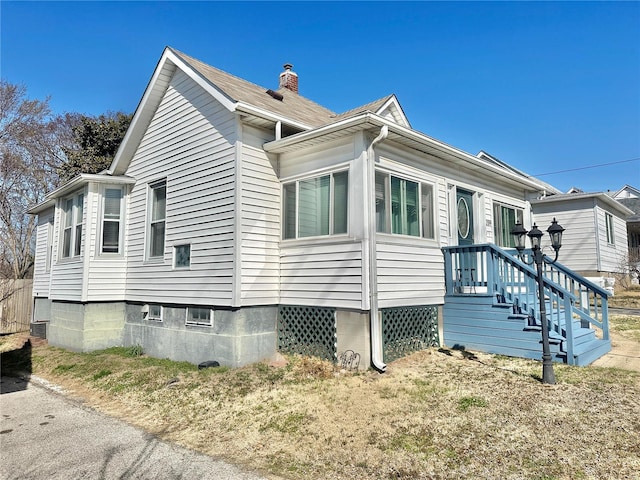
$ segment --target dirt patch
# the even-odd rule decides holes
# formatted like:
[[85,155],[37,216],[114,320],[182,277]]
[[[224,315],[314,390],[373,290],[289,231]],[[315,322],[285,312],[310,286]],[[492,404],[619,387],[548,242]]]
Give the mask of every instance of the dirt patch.
[[43,344],[32,346],[33,373],[61,385],[74,396],[107,413],[125,419],[161,437],[262,472],[269,476],[296,479],[383,479],[452,478],[515,479],[634,478],[640,468],[640,373],[617,369],[555,365],[557,386],[545,386],[540,383],[541,366],[539,362],[461,351],[430,349],[391,363],[386,374],[344,372],[321,360],[288,356],[276,366],[258,364],[239,369],[212,368],[198,371],[194,365],[149,358],[127,349],[111,349],[90,354],[72,353]]

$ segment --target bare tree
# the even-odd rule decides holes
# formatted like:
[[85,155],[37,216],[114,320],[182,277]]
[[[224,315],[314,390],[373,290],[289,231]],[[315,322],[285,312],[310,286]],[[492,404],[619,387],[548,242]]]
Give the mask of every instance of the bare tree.
[[27,208],[41,201],[46,193],[57,185],[58,177],[57,172],[65,160],[62,147],[72,141],[71,126],[74,120],[74,115],[54,116],[50,110],[48,98],[44,100],[32,100],[27,98],[25,87],[0,80],[0,278],[28,278],[32,272],[36,222],[34,217],[26,214]]

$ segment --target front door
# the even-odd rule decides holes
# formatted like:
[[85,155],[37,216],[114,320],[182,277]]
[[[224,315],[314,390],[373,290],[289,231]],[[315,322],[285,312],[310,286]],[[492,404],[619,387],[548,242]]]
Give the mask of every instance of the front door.
[[[457,189],[457,225],[458,245],[461,246],[473,245],[474,239],[473,196],[472,192]],[[476,289],[476,270],[477,262],[476,253],[467,251],[461,253],[457,267],[458,293],[475,293]]]
[[457,189],[457,221],[458,243],[459,246],[472,245],[474,242],[474,235],[473,228],[474,224],[473,211],[473,192]]

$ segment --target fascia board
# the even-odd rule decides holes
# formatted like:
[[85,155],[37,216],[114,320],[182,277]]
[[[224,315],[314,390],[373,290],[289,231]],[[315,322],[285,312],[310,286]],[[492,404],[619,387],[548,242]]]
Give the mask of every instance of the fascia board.
[[166,47],[162,55],[139,103],[130,126],[127,131],[110,167],[107,171],[110,174],[123,174],[133,156],[158,105],[151,102],[150,98],[158,88],[166,89],[168,85],[160,85],[159,78],[164,74],[171,75],[179,68],[230,111],[234,111],[237,103],[209,81],[168,47]]
[[446,155],[489,171],[518,184],[525,186],[533,191],[540,191],[545,190],[544,186],[529,178],[520,176],[506,169],[501,169],[489,162],[437,140],[422,133],[388,120],[370,112],[367,112],[321,127],[267,143],[263,145],[265,151],[278,154],[278,150],[286,148],[301,142],[344,129],[360,125],[363,129],[367,126],[378,127],[387,126],[390,132],[425,145]]
[[374,113],[378,114],[393,105],[395,106],[402,119],[404,123],[407,127],[411,128],[410,122],[408,120],[395,94],[394,94]]
[[557,203],[565,203],[581,199],[587,199],[591,198],[595,201],[599,201],[608,206],[613,210],[619,212],[623,218],[634,215],[633,211],[624,205],[609,196],[605,193],[600,192],[600,193],[571,194],[571,196],[564,195],[558,199],[552,196],[541,199],[531,200],[531,205],[547,205]]
[[240,113],[245,113],[276,122],[279,121],[288,125],[306,130],[310,130],[312,127],[306,124],[298,122],[289,118],[275,114],[273,112],[250,105],[242,102],[235,103],[235,110]]
[[62,197],[67,194],[82,187],[90,182],[115,185],[128,185],[135,184],[136,180],[132,177],[124,176],[116,176],[97,174],[81,174],[56,189],[48,193],[42,202],[28,209],[26,213],[35,214],[55,204],[55,199]]

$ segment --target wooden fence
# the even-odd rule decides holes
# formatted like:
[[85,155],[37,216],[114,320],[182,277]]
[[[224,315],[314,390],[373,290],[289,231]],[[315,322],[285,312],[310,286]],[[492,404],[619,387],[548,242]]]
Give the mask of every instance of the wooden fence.
[[0,334],[23,332],[29,331],[30,323],[32,314],[33,300],[32,296],[33,280],[29,279],[24,280],[0,279]]

